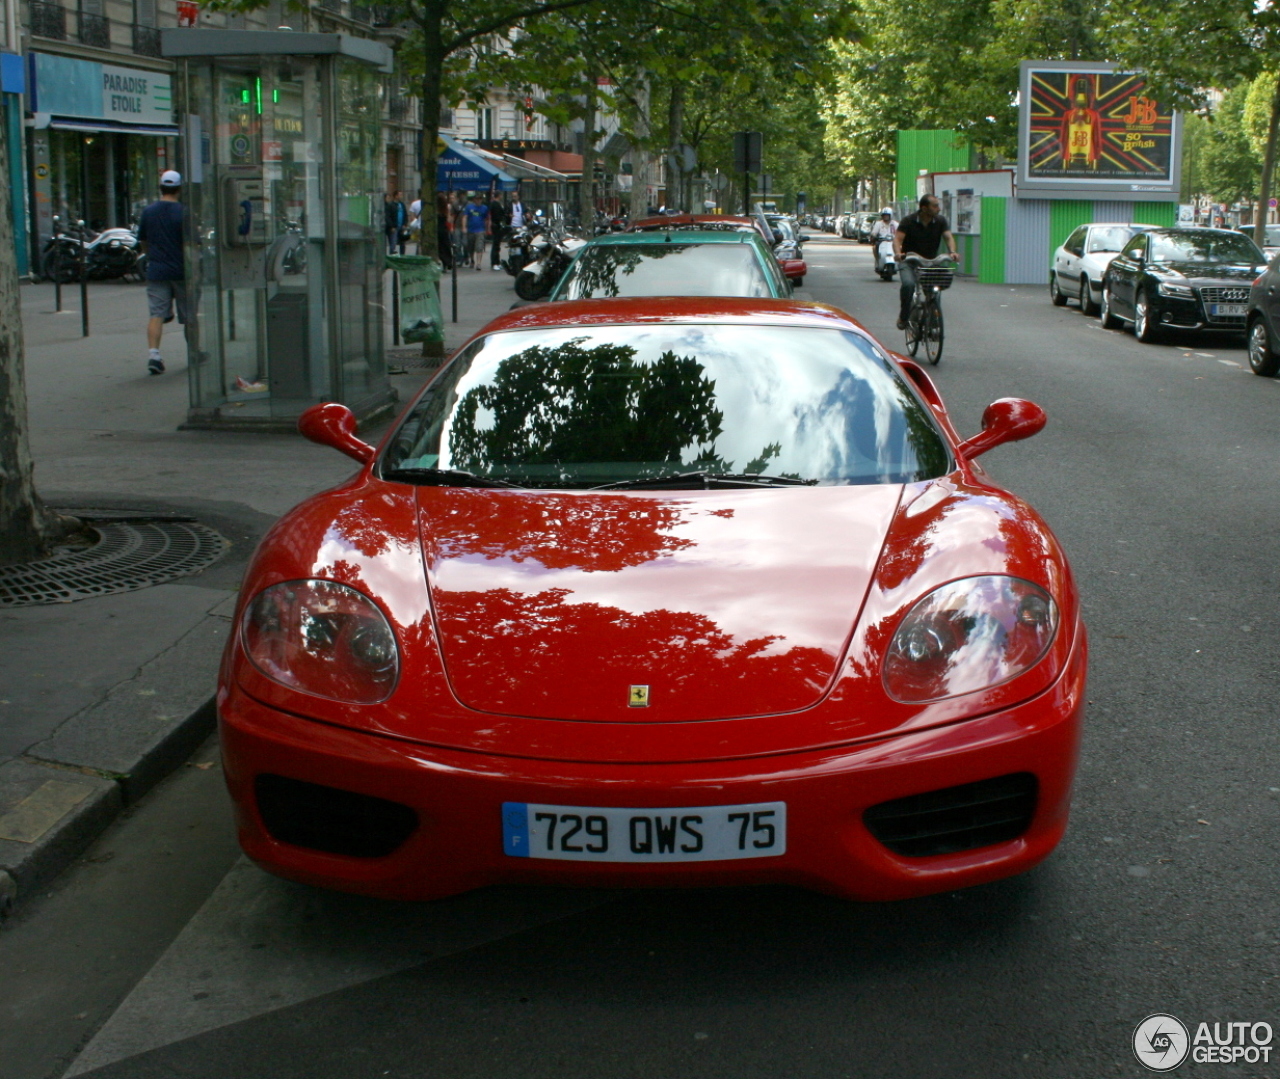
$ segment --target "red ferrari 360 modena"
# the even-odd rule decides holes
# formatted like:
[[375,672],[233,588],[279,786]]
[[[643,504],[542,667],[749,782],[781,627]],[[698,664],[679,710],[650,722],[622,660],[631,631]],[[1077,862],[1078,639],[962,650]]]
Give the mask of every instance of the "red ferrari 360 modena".
[[986,408],[981,433],[961,441],[924,369],[886,350],[844,312],[816,303],[709,298],[586,301],[522,308],[490,322],[430,381],[376,450],[359,440],[347,408],[321,404],[302,417],[302,432],[359,460],[358,474],[287,513],[264,539],[248,571],[217,699],[226,772],[245,852],[273,873],[323,886],[387,897],[423,900],[499,882],[617,887],[791,883],[858,900],[887,900],[973,885],[1024,871],[1048,855],[1065,831],[1084,703],[1087,641],[1072,573],[1057,540],[1033,509],[992,483],[974,459],[993,446],[1037,433],[1045,414],[1030,402],[1005,398]]

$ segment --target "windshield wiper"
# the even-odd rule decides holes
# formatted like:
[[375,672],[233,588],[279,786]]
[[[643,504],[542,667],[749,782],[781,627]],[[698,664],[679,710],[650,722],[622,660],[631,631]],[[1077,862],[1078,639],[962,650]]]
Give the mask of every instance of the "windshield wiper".
[[428,486],[474,487],[483,488],[517,488],[521,486],[507,481],[482,476],[462,470],[427,468],[413,468],[386,469],[381,475],[384,479]]
[[816,485],[817,481],[783,476],[772,476],[756,473],[746,474],[718,473],[703,470],[684,473],[620,481],[590,488],[596,490],[647,488],[698,484],[705,489],[722,486],[731,487],[770,487],[804,485]]

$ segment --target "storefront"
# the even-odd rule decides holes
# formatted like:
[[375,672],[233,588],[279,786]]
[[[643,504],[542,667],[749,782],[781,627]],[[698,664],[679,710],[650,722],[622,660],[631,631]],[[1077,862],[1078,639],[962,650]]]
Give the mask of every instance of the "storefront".
[[29,131],[28,157],[30,170],[32,250],[37,251],[51,233],[55,214],[64,222],[82,220],[95,229],[133,224],[144,207],[158,196],[158,175],[167,168],[177,168],[177,127],[174,123],[170,75],[166,72],[119,66],[32,51],[29,55],[29,108],[34,118]]

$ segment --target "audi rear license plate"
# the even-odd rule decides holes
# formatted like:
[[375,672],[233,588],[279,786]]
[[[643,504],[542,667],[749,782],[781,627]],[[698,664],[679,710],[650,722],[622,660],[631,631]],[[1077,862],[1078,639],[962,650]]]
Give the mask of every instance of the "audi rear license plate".
[[786,802],[776,802],[740,805],[673,808],[629,808],[550,805],[508,802],[502,805],[504,852],[512,856],[563,860],[642,863],[715,861],[779,856],[786,852]]
[[1210,316],[1217,317],[1245,316],[1247,313],[1247,304],[1220,304],[1210,304]]

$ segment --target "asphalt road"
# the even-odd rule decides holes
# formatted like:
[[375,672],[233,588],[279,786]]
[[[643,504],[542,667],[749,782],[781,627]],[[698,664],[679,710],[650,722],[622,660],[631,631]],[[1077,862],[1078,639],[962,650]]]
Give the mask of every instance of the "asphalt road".
[[[277,882],[237,859],[211,746],[113,828],[84,861],[0,936],[0,1079],[83,1074],[99,1079],[167,1077],[521,1079],[779,1079],[786,1076],[939,1079],[1145,1076],[1130,1048],[1135,1025],[1153,1012],[1173,1013],[1195,1033],[1199,1023],[1268,1022],[1280,1036],[1278,849],[1280,814],[1280,672],[1276,576],[1280,383],[1251,376],[1241,343],[1188,337],[1151,347],[1048,301],[1046,289],[960,283],[946,296],[947,352],[934,374],[963,435],[977,431],[982,408],[997,396],[1026,396],[1047,408],[1050,426],[1033,440],[999,448],[985,459],[994,476],[1037,506],[1064,542],[1079,578],[1092,640],[1090,707],[1071,829],[1055,856],[1029,875],[977,889],[884,906],[860,906],[784,888],[624,893],[499,889],[416,907],[352,899]],[[895,347],[896,289],[871,274],[869,248],[822,237],[809,243],[805,295],[845,307]],[[1280,1063],[1188,1063],[1177,1075],[1280,1077]]]

